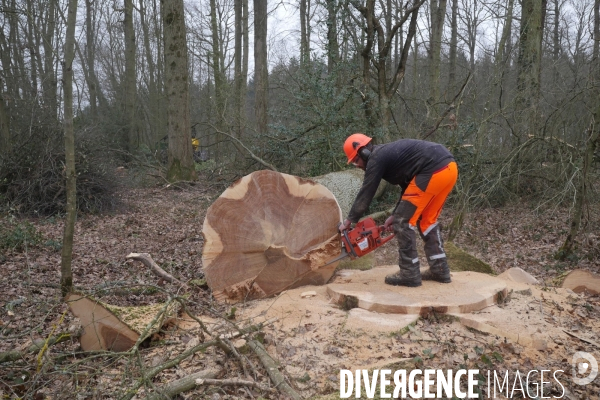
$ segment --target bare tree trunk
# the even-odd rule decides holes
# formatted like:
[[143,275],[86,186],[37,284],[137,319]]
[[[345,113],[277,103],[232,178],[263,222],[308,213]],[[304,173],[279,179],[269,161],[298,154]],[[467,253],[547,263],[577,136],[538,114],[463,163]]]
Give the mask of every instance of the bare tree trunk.
[[565,260],[568,256],[572,254],[575,246],[575,241],[580,229],[584,206],[587,200],[588,188],[593,184],[589,180],[588,174],[593,160],[594,154],[598,145],[600,134],[600,101],[597,101],[598,105],[596,110],[593,115],[593,120],[589,129],[589,135],[583,157],[583,165],[578,189],[576,193],[575,202],[573,212],[573,218],[570,225],[569,233],[565,241],[556,254],[556,259]]
[[235,30],[234,35],[234,92],[233,97],[234,111],[234,136],[241,139],[242,133],[242,128],[243,100],[241,96],[242,88],[242,45],[243,37],[242,18],[243,0],[234,0],[234,26]]
[[255,111],[257,126],[257,130],[259,134],[267,134],[268,112],[268,84],[267,45],[267,0],[254,0],[254,24],[255,38],[254,42],[255,76]]
[[3,95],[4,89],[2,80],[0,78],[0,154],[9,152],[11,148],[10,127],[10,122],[5,101]]
[[167,179],[171,181],[186,180],[186,181],[197,180],[192,154],[191,131],[189,101],[188,60],[185,19],[183,0],[161,0],[161,13],[163,25],[163,33],[165,62],[165,87],[167,104],[168,128],[168,164]]
[[[535,135],[538,130],[540,118],[539,113],[540,81],[543,28],[543,23],[545,0],[523,0],[519,44],[517,91],[516,107],[517,117],[517,131],[518,137],[525,135]],[[515,145],[519,144],[518,140]]]
[[[592,120],[588,130],[588,136],[585,151],[583,155],[583,165],[581,173],[579,185],[576,195],[573,213],[573,218],[571,222],[569,233],[564,243],[556,254],[556,258],[563,260],[573,253],[575,245],[575,241],[580,229],[584,206],[587,200],[587,196],[588,190],[593,184],[588,176],[596,150],[600,147],[600,90],[598,90],[598,84],[600,81],[600,59],[598,58],[597,45],[596,42],[591,64],[591,76],[592,98],[594,98],[596,103],[596,108],[592,115]],[[600,29],[600,23],[599,0],[595,0],[595,8],[594,33],[598,33]],[[595,39],[598,43],[598,37],[594,36]]]
[[430,16],[431,22],[430,45],[429,58],[430,66],[429,71],[430,85],[429,104],[432,108],[433,114],[433,119],[437,118],[437,107],[433,106],[439,101],[440,93],[440,74],[441,40],[443,32],[444,21],[446,10],[446,6],[447,0],[430,0]]
[[600,46],[600,0],[595,0],[594,5],[594,26],[593,30],[594,32],[593,36],[594,40],[593,51],[593,58],[596,65],[600,56],[599,52]]
[[219,28],[217,18],[217,7],[216,0],[210,0],[210,15],[212,39],[212,54],[213,72],[215,87],[216,125],[219,130],[224,130],[225,122],[225,91],[226,80],[224,72],[224,66],[221,52],[221,48],[219,36]]
[[66,189],[67,202],[66,205],[66,214],[61,259],[61,292],[63,296],[72,291],[73,285],[73,281],[71,267],[75,221],[77,211],[75,157],[75,143],[73,121],[73,70],[72,68],[74,56],[75,31],[77,8],[77,0],[69,0],[68,6],[67,23],[65,42],[63,68],[63,85],[64,113],[65,159]]
[[300,16],[300,62],[305,65],[310,59],[310,45],[308,37],[308,33],[309,29],[308,25],[309,23],[309,19],[307,13],[307,3],[311,0],[300,0],[299,10]]
[[93,7],[93,0],[86,0],[86,47],[85,51],[86,57],[89,93],[90,111],[93,119],[97,119],[97,91],[95,71],[95,54],[94,43],[95,35],[94,20],[93,16],[94,12]]
[[31,79],[30,83],[32,92],[30,95],[34,98],[37,98],[38,86],[37,70],[35,60],[35,52],[36,46],[34,42],[33,36],[34,36],[33,32],[35,28],[33,18],[35,13],[32,0],[27,0],[27,40],[29,48],[30,58],[30,75]]
[[[407,10],[402,18],[386,33],[380,21],[380,17],[376,13],[375,0],[367,0],[366,5],[355,5],[366,21],[366,27],[365,31],[366,41],[361,53],[363,60],[363,84],[365,92],[362,94],[366,117],[373,129],[375,125],[374,120],[376,114],[375,107],[369,94],[371,90],[371,63],[375,66],[375,75],[377,79],[377,94],[379,103],[381,134],[383,141],[390,141],[390,125],[392,117],[391,108],[391,101],[404,77],[408,55],[409,45],[416,33],[417,18],[419,9],[425,0],[414,3],[411,8]],[[409,17],[411,17],[407,34],[398,65],[395,72],[390,78],[388,83],[387,59],[392,54],[394,38]],[[377,51],[373,51],[376,43]]]
[[47,108],[51,112],[53,117],[56,117],[58,109],[57,88],[57,80],[54,69],[55,60],[54,56],[55,52],[56,9],[57,0],[49,0],[47,4],[48,9],[47,16],[47,23],[43,41],[44,53],[44,72],[42,78],[42,87],[44,91],[44,103]]
[[248,75],[249,53],[249,29],[248,6],[248,0],[242,0],[242,28],[244,33],[242,45],[243,49],[242,65],[241,76],[241,81],[242,85],[240,95],[242,107],[243,117],[243,121],[246,122],[246,103],[247,87]]
[[338,44],[337,31],[337,11],[336,0],[326,0],[327,8],[327,29],[328,27],[327,36],[327,43],[328,65],[328,73],[331,74],[338,59],[339,48]]
[[451,34],[449,50],[449,78],[448,87],[451,91],[453,89],[456,83],[456,59],[457,55],[458,33],[457,25],[458,5],[458,0],[452,0],[451,13]]
[[[152,143],[156,142],[161,139],[165,131],[165,122],[163,116],[161,104],[162,93],[159,82],[158,69],[156,64],[161,62],[155,62],[155,55],[151,47],[150,40],[150,32],[149,25],[151,18],[148,18],[147,9],[143,0],[139,5],[140,22],[142,29],[145,56],[148,67],[148,108],[149,132],[148,137]],[[160,56],[156,59],[161,60]]]
[[124,92],[124,105],[125,123],[127,139],[127,149],[131,152],[139,147],[139,142],[137,126],[135,115],[136,99],[136,54],[135,33],[133,21],[133,0],[124,0],[124,22],[125,60]]

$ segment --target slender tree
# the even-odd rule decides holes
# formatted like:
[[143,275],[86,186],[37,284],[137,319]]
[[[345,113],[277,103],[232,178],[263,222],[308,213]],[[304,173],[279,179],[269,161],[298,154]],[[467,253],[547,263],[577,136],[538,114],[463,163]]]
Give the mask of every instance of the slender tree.
[[430,85],[429,98],[429,105],[434,108],[432,118],[437,118],[437,113],[435,105],[439,100],[440,96],[440,75],[441,53],[441,46],[447,0],[430,0],[430,24],[431,28],[430,33],[429,60],[429,81]]
[[11,142],[9,120],[9,116],[6,105],[5,100],[3,95],[4,89],[2,80],[0,78],[0,154],[4,152],[8,153],[11,147]]
[[254,0],[254,60],[255,72],[254,76],[255,94],[255,112],[258,134],[267,134],[268,112],[268,92],[267,37],[267,0]]
[[167,179],[171,181],[185,180],[189,181],[197,179],[192,154],[190,113],[189,102],[188,59],[184,8],[183,0],[161,0],[161,14],[163,26],[165,77],[165,89],[167,102],[168,162]]
[[541,62],[542,62],[542,44],[545,10],[546,0],[523,0],[519,42],[518,70],[516,107],[518,128],[517,132],[518,138],[525,134],[536,135],[538,130],[540,118],[539,111]]
[[[327,40],[328,72],[332,73],[339,56],[338,34],[337,29],[337,7],[336,0],[326,0],[327,12]],[[388,65],[391,66],[390,59],[388,56]]]
[[66,192],[67,201],[66,206],[66,216],[64,230],[61,260],[61,291],[63,296],[72,291],[73,285],[72,270],[71,270],[75,220],[77,211],[76,182],[75,159],[75,139],[73,121],[73,68],[75,36],[75,31],[77,8],[77,0],[69,0],[68,6],[67,23],[65,38],[63,68],[63,90],[64,112],[63,118],[65,145],[65,158]]
[[449,48],[449,78],[448,87],[451,89],[455,87],[456,81],[456,69],[458,38],[458,28],[457,24],[458,8],[458,0],[452,0],[451,13],[451,34]]
[[49,0],[46,4],[47,9],[45,27],[43,40],[44,56],[44,62],[42,78],[43,98],[46,109],[50,111],[51,115],[56,116],[58,109],[57,86],[57,79],[55,71],[55,48],[56,14],[57,0]]
[[127,146],[129,151],[134,151],[139,146],[139,142],[137,126],[135,114],[136,104],[136,51],[135,34],[133,16],[133,0],[124,0],[124,21],[125,61],[124,90],[124,105],[125,123],[127,139]]
[[[370,124],[372,129],[376,128],[375,123],[376,110],[369,92],[371,88],[371,77],[373,73],[370,67],[373,63],[376,79],[376,92],[379,107],[381,134],[384,141],[390,141],[390,124],[392,119],[391,102],[405,74],[410,45],[415,35],[419,10],[425,0],[416,1],[412,6],[406,10],[402,18],[392,27],[391,31],[386,32],[375,9],[375,0],[367,0],[365,5],[355,2],[351,3],[361,13],[366,22],[366,38],[365,45],[361,51],[361,55],[363,59],[363,87],[365,91],[362,96],[367,120]],[[395,36],[410,17],[405,40],[397,67],[390,77],[386,67],[386,60],[391,54]]]

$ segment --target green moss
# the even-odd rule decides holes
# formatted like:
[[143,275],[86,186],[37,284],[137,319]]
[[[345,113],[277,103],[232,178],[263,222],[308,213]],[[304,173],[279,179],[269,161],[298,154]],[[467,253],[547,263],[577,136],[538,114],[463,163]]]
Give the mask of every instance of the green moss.
[[496,275],[496,274],[490,265],[459,248],[452,242],[448,242],[444,244],[445,252],[447,256],[449,266],[451,271],[471,271],[489,274],[492,275]]
[[363,271],[372,269],[375,265],[375,258],[374,253],[370,253],[354,260],[347,258],[341,261],[336,269],[342,269],[359,270]]

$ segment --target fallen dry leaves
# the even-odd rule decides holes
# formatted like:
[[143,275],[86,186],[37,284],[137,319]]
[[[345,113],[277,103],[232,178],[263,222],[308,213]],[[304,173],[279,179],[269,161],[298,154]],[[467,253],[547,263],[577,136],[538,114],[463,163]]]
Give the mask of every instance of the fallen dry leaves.
[[[72,267],[75,285],[98,295],[102,301],[117,305],[144,305],[166,300],[166,295],[160,289],[177,292],[176,286],[160,280],[140,263],[126,260],[126,255],[132,252],[147,252],[166,271],[184,282],[202,278],[201,254],[203,241],[201,229],[206,209],[225,187],[205,181],[182,189],[155,187],[130,189],[123,186],[120,193],[120,208],[110,215],[80,215],[76,225]],[[560,273],[577,267],[600,273],[600,205],[594,204],[588,208],[576,255],[568,262],[557,262],[552,256],[564,241],[570,221],[568,210],[561,208],[536,209],[532,206],[520,204],[496,209],[477,210],[470,213],[455,243],[488,263],[499,273],[511,267],[520,267],[547,284]],[[196,331],[179,331],[166,334],[160,343],[143,351],[144,364],[127,358],[99,358],[97,362],[83,360],[77,354],[77,342],[67,342],[50,348],[38,365],[35,354],[20,362],[0,364],[0,396],[38,398],[111,398],[130,386],[133,378],[143,368],[149,368],[183,351],[196,340]],[[0,269],[4,277],[0,282],[0,352],[24,348],[34,340],[47,337],[52,330],[76,332],[79,322],[68,313],[55,286],[60,280],[60,252],[55,244],[62,242],[62,218],[30,219],[47,243],[30,247],[24,252],[7,251],[0,260]],[[404,358],[417,356],[438,367],[454,368],[464,364],[487,364],[481,359],[497,353],[498,359],[491,361],[496,369],[551,367],[542,364],[551,352],[535,355],[517,346],[499,343],[491,345],[485,335],[459,328],[453,323],[434,320],[422,320],[405,334],[382,338],[378,343],[364,343],[364,351],[374,351],[373,363],[380,362],[381,354]],[[339,369],[315,365],[316,360],[324,355],[340,364],[354,349],[347,344],[353,342],[342,334],[324,347],[322,355],[312,354],[316,347],[307,342],[306,346],[295,346],[285,341],[284,333],[270,330],[266,342],[278,358],[303,360],[304,364],[286,365],[286,371],[295,377],[292,384],[305,395],[331,393],[339,382]],[[198,354],[179,365],[162,373],[154,383],[158,385],[215,365],[227,372],[224,378],[244,378],[238,363],[212,347],[205,354]],[[567,312],[570,331],[588,334],[590,319],[597,320],[600,315],[600,300],[577,297]],[[230,307],[212,303],[207,287],[194,287],[188,299],[192,311],[201,314],[208,306],[223,314],[231,312]],[[199,388],[195,393],[212,393],[224,398],[249,397],[248,390],[233,388]],[[99,291],[113,285],[139,285],[150,290],[123,295]],[[394,245],[387,245],[376,253],[378,265],[395,263],[397,253]],[[599,352],[591,345],[572,337],[568,348]],[[293,335],[308,335],[316,330],[311,319],[298,328]],[[446,208],[441,223],[447,226],[452,216],[452,208]],[[264,370],[258,369],[257,379],[267,380]],[[266,392],[262,397],[276,398]]]

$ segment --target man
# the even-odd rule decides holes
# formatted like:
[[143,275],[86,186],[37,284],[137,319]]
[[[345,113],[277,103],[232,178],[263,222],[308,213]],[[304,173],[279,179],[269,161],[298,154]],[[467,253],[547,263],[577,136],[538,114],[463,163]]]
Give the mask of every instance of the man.
[[[382,145],[372,145],[371,138],[361,133],[355,133],[347,138],[344,144],[344,150],[349,162],[365,171],[363,183],[347,218],[340,226],[340,231],[347,229],[365,213],[373,198],[381,179],[401,187],[402,195],[392,214],[385,222],[384,227],[388,230],[392,227],[398,241],[400,272],[385,277],[386,284],[413,287],[421,286],[423,280],[432,280],[443,283],[450,283],[451,279],[440,230],[437,220],[447,197],[456,183],[458,171],[452,154],[442,145],[425,141],[409,139],[402,139]],[[417,250],[415,228],[424,240],[424,248],[430,269],[421,275]]]

